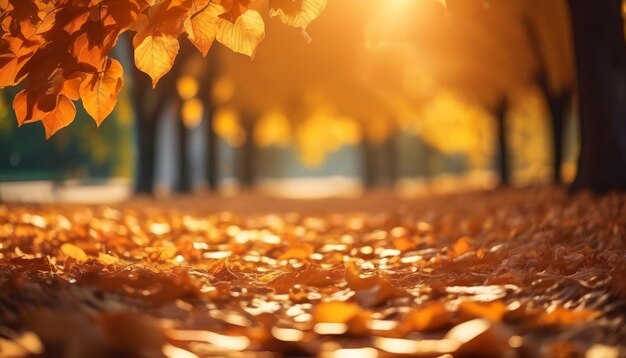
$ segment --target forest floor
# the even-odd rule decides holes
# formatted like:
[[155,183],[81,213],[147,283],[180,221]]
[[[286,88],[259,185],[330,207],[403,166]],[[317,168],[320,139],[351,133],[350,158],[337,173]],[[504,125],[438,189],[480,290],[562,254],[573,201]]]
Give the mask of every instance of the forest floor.
[[160,201],[142,198],[114,206],[0,204],[0,356],[105,357],[211,357],[286,356],[359,357],[425,356],[480,357],[617,357],[626,355],[626,194],[595,196],[585,193],[571,195],[558,188],[536,188],[420,197],[406,200],[386,193],[372,193],[358,199],[282,200],[249,195],[237,198],[191,197]]

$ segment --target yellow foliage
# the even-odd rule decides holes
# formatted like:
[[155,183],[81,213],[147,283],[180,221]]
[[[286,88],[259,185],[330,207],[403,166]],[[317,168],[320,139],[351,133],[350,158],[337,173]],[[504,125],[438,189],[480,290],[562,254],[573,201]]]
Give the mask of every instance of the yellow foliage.
[[220,19],[219,26],[216,37],[219,42],[235,52],[253,57],[257,47],[265,36],[265,26],[261,16],[256,10],[248,10],[237,18],[234,23],[224,19]]
[[449,93],[442,92],[430,102],[426,106],[419,120],[415,121],[413,128],[414,133],[421,135],[424,141],[444,153],[467,153],[473,165],[478,166],[485,166],[493,150],[493,120],[489,114],[480,107],[471,105],[462,101],[457,97]]
[[382,118],[378,118],[368,123],[367,130],[367,136],[370,141],[376,143],[381,143],[391,136],[393,130],[392,125],[390,122]]
[[234,85],[232,81],[228,78],[223,77],[217,80],[214,84],[212,90],[212,96],[215,103],[221,104],[225,104],[233,98],[235,91]]
[[80,247],[74,245],[69,243],[66,243],[61,246],[61,252],[68,257],[74,258],[77,262],[83,262],[87,261],[89,257],[87,255]]
[[[209,3],[201,11],[190,16],[184,21],[184,27],[189,39],[204,56],[206,56],[216,37],[220,19],[219,15],[220,15],[225,11],[222,7],[214,3]],[[194,13],[197,9],[193,5],[189,12]]]
[[355,145],[361,142],[363,134],[360,124],[352,118],[345,116],[340,117],[336,117],[330,129],[334,132],[333,134],[345,145]]
[[508,130],[510,141],[510,151],[515,154],[513,158],[514,177],[518,184],[527,184],[532,180],[539,178],[547,178],[550,173],[550,165],[552,160],[550,144],[551,142],[549,124],[545,104],[538,93],[529,93],[519,99],[515,105],[511,110],[507,118]]
[[153,87],[155,87],[160,78],[166,74],[170,70],[179,51],[179,42],[175,36],[160,34],[153,34],[145,37],[141,43],[135,43],[135,48],[134,57],[137,68],[146,73],[152,78]]
[[245,132],[241,125],[239,116],[237,112],[230,108],[221,108],[214,114],[213,123],[213,128],[216,134],[221,138],[227,141],[231,145],[237,147],[241,145],[245,142],[246,138]]
[[94,119],[99,127],[104,120],[113,110],[117,102],[118,97],[124,82],[122,65],[116,60],[112,59],[108,59],[103,72],[92,74],[87,74],[81,83],[79,91],[82,102],[85,109]]
[[186,75],[180,77],[177,81],[176,86],[179,96],[183,99],[190,99],[196,96],[198,92],[199,88],[199,84],[195,78],[191,76]]
[[354,145],[358,143],[362,140],[362,133],[360,125],[354,119],[344,116],[336,116],[327,110],[318,109],[309,117],[298,125],[296,132],[296,137],[300,156],[302,161],[306,165],[315,166],[322,165],[327,155],[338,150],[345,145]]
[[257,145],[262,148],[267,148],[272,146],[281,147],[287,147],[291,142],[291,126],[287,117],[282,112],[274,111],[270,111],[263,115],[257,122],[254,128],[254,140]]
[[[282,1],[285,3],[285,6],[270,7],[270,16],[273,17],[278,16],[284,24],[294,27],[304,29],[316,18],[318,17],[325,8],[327,4],[327,0],[300,0],[301,4],[301,7],[300,11],[292,11],[288,8],[289,3],[293,3],[293,0]],[[278,1],[271,4],[275,5]]]
[[204,110],[204,107],[201,101],[197,98],[192,98],[183,102],[181,111],[182,119],[184,124],[187,128],[191,129],[195,128],[201,123]]

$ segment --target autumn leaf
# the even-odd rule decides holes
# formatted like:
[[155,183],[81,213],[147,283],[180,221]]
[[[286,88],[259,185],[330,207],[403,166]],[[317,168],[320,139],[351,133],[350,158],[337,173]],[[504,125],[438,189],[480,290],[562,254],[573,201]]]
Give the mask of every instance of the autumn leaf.
[[[118,25],[123,29],[129,28],[136,19],[140,12],[141,8],[141,4],[139,0],[108,0],[107,4],[108,12]],[[149,5],[154,5],[154,1]]]
[[272,0],[270,3],[270,17],[278,17],[286,25],[302,29],[306,29],[310,23],[322,13],[327,4],[327,0]]
[[23,91],[18,92],[14,98],[13,105],[16,115],[18,123],[18,126],[28,123],[34,122],[40,120],[44,114],[42,111],[38,110],[36,106],[32,104],[32,100],[29,100],[26,90],[21,90]]
[[47,140],[58,131],[67,126],[73,121],[76,114],[76,109],[74,104],[66,95],[58,95],[56,107],[50,112],[45,115],[41,120],[44,124]]
[[434,331],[442,329],[451,325],[452,321],[452,316],[441,301],[437,301],[423,306],[409,313],[405,322],[413,329],[421,332],[426,331]]
[[18,74],[27,62],[32,56],[39,45],[39,43],[24,41],[23,39],[14,37],[8,37],[4,36],[0,45],[0,88],[16,85],[20,82],[20,78],[16,78]]
[[106,63],[104,71],[98,73],[86,75],[80,86],[80,97],[83,103],[85,109],[94,119],[99,127],[103,121],[112,111],[116,104],[119,93],[124,82],[122,65],[116,60],[112,59],[108,59]]
[[[236,52],[252,57],[265,35],[263,19],[256,10],[261,8],[259,1],[243,0],[87,0],[65,1],[31,0],[0,0],[0,35],[0,88],[22,84],[25,91],[15,96],[14,107],[19,125],[46,119],[45,123],[49,137],[72,120],[60,113],[70,114],[75,111],[68,103],[79,99],[72,86],[78,77],[82,79],[80,96],[88,112],[99,126],[114,107],[122,80],[118,65],[109,63],[109,54],[121,35],[128,30],[136,32],[133,38],[135,67],[151,76],[153,87],[171,69],[179,50],[178,37],[183,33],[205,57],[215,40]],[[303,28],[325,7],[326,0],[305,1],[276,1],[272,8],[276,16],[286,17],[284,23]],[[65,81],[72,84],[71,88],[63,88]]]
[[507,312],[507,308],[506,304],[498,300],[486,303],[464,300],[459,304],[458,311],[460,316],[466,320],[477,318],[486,318],[495,321],[501,321]]
[[[354,336],[359,336],[367,334],[369,331],[367,324],[370,319],[371,312],[363,309],[354,303],[335,301],[319,303],[315,308],[313,314],[313,321],[319,324],[337,324],[344,325],[347,333]],[[324,330],[322,329],[322,335]]]
[[567,326],[584,323],[592,320],[598,317],[600,313],[596,311],[582,309],[576,310],[570,310],[560,306],[556,306],[549,310],[541,313],[536,319],[536,324],[543,326]]
[[313,313],[313,318],[314,322],[323,323],[346,323],[360,312],[361,312],[361,308],[357,304],[353,303],[333,301],[317,304]]
[[[216,37],[220,20],[221,20],[219,16],[225,11],[222,7],[214,3],[210,2],[198,11],[192,14],[189,18],[185,20],[184,27],[189,39],[200,52],[205,56],[206,56]],[[190,12],[196,11],[195,4]]]
[[90,21],[85,24],[84,29],[73,42],[72,52],[78,63],[90,66],[96,71],[101,69],[107,58],[106,57],[117,41],[119,28],[114,21],[112,17],[107,17],[103,22],[97,21]]
[[449,250],[449,255],[453,257],[456,257],[468,252],[473,249],[473,241],[471,238],[467,237],[461,237],[455,242]]
[[391,298],[402,296],[406,293],[395,286],[387,277],[380,273],[375,274],[370,276],[362,277],[357,266],[351,261],[345,262],[345,277],[348,287],[356,292],[356,298],[363,307],[373,307]]
[[219,26],[216,37],[219,42],[235,52],[253,57],[259,44],[265,38],[265,28],[263,20],[260,14],[254,10],[248,10],[236,19],[234,23],[224,19],[219,22]]
[[234,24],[238,18],[249,9],[251,0],[216,0],[215,2],[219,5],[223,7],[225,11],[220,17]]
[[293,259],[304,260],[308,258],[314,251],[313,246],[306,244],[298,245],[291,246],[283,253],[277,258],[280,260],[286,260]]
[[61,246],[61,250],[63,254],[74,259],[79,263],[84,262],[88,260],[88,257],[86,253],[79,247],[69,243],[66,243]]
[[98,255],[98,259],[102,264],[107,265],[112,265],[118,263],[120,260],[117,258],[111,255],[105,253],[99,252]]
[[134,56],[136,67],[150,76],[154,88],[162,76],[169,72],[173,65],[179,50],[179,43],[177,38],[183,30],[183,22],[188,15],[192,4],[192,0],[167,0],[153,5],[147,11],[148,15],[141,13],[130,28],[137,32],[133,39],[133,45],[135,49]]
[[158,82],[172,67],[179,50],[179,43],[176,37],[170,35],[156,34],[145,37],[142,42],[135,47],[134,57],[137,68],[150,76],[152,80],[153,88]]

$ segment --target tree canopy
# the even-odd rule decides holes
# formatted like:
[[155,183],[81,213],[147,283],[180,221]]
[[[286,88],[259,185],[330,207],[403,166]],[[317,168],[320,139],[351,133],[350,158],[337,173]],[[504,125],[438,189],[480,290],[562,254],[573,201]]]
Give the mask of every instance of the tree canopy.
[[326,5],[326,0],[65,0],[58,1],[39,0],[0,0],[0,20],[2,40],[0,44],[0,88],[22,84],[23,90],[16,95],[13,105],[19,124],[42,121],[48,138],[72,122],[76,113],[75,101],[79,100],[98,125],[112,112],[124,82],[122,65],[109,55],[123,33],[132,32],[135,66],[151,77],[153,86],[172,68],[179,50],[179,37],[186,37],[205,56],[215,40],[236,52],[252,57],[265,35],[264,21],[259,11],[266,8],[269,1],[269,16],[277,17],[285,24],[303,29],[322,12]]

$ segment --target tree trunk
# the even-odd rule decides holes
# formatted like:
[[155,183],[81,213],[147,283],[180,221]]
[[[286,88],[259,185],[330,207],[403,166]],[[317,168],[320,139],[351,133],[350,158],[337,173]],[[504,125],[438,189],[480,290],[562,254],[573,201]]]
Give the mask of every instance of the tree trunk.
[[213,191],[216,191],[218,188],[218,137],[213,127],[213,117],[212,108],[208,108],[212,103],[209,101],[205,101],[205,108],[207,112],[206,117],[207,122],[208,140],[207,167],[207,176],[209,188]]
[[385,141],[384,144],[385,158],[386,162],[385,169],[386,172],[384,176],[385,178],[385,185],[390,187],[394,186],[397,180],[397,148],[396,135],[394,131]]
[[372,189],[375,185],[375,178],[376,174],[374,153],[371,142],[367,137],[366,133],[367,129],[363,123],[362,128],[363,137],[360,144],[361,152],[362,153],[361,158],[362,166],[361,170],[362,176],[362,182],[365,189]]
[[553,149],[553,183],[558,185],[562,183],[561,169],[563,161],[563,134],[564,126],[572,96],[571,89],[564,89],[558,94],[551,90],[548,80],[548,66],[546,63],[546,56],[542,52],[539,36],[536,29],[533,25],[529,18],[526,18],[525,24],[532,53],[536,60],[539,66],[536,76],[536,82],[541,90],[548,108],[550,116],[550,122],[552,127]]
[[146,75],[136,69],[133,72],[133,83],[134,87],[133,94],[135,104],[136,122],[137,128],[136,132],[137,138],[137,162],[135,192],[138,194],[152,194],[154,183],[156,132],[156,122],[163,105],[162,101],[155,101],[156,97],[155,92],[151,92],[150,83]]
[[198,95],[204,106],[204,116],[207,121],[207,149],[208,151],[206,161],[207,179],[209,187],[214,192],[218,190],[218,137],[214,129],[213,122],[213,113],[215,105],[212,99],[212,91],[216,76],[219,70],[219,65],[217,51],[210,51],[206,60],[206,70],[201,83]]
[[497,167],[501,186],[510,186],[510,173],[509,166],[507,129],[506,126],[506,117],[508,110],[508,99],[502,99],[495,108],[494,113],[497,129],[497,148],[498,158]]
[[254,157],[255,147],[253,135],[253,128],[254,126],[252,120],[246,116],[243,120],[242,124],[246,137],[244,142],[238,150],[239,151],[240,177],[240,184],[243,189],[252,189],[254,182]]
[[580,113],[581,143],[581,152],[577,176],[572,188],[577,189],[587,188],[600,192],[615,189],[626,190],[626,49],[621,11],[621,0],[590,1],[586,0],[568,0],[571,13],[575,45]]
[[178,187],[178,192],[185,193],[191,191],[189,152],[188,147],[189,143],[188,139],[189,135],[189,131],[182,119],[182,103],[178,98],[175,105],[177,117],[177,122],[179,129],[178,133],[179,137],[178,143],[179,147],[179,164]]
[[563,143],[564,127],[567,116],[569,106],[571,99],[571,95],[568,93],[564,93],[556,96],[551,94],[544,90],[544,93],[550,114],[550,121],[552,126],[553,142],[553,183],[558,185],[563,183],[561,172],[561,168],[563,163]]

